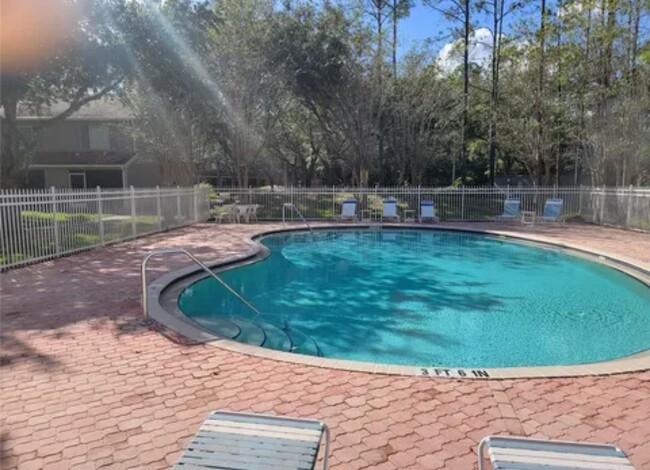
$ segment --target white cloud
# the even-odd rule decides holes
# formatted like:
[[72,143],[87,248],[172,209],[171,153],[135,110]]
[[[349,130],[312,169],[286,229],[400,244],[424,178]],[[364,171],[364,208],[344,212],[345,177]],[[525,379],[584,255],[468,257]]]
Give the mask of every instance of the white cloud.
[[[557,13],[557,17],[562,19],[576,17],[581,16],[587,17],[589,13],[585,6],[580,2],[575,2],[564,5],[558,9]],[[599,19],[602,13],[602,9],[597,6],[591,7],[591,15],[592,19]]]
[[[483,68],[488,67],[491,59],[492,41],[492,32],[487,28],[478,28],[471,36],[469,42],[469,61]],[[438,63],[441,69],[444,74],[449,74],[463,63],[463,39],[457,39],[444,45],[438,55]]]

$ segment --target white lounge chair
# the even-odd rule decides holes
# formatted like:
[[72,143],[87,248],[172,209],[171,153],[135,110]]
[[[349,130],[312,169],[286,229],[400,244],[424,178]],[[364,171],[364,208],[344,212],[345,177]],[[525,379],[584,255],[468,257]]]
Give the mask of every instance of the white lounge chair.
[[224,411],[216,411],[210,414],[190,443],[174,468],[175,470],[192,469],[222,469],[259,470],[263,469],[302,470],[315,468],[319,450],[324,437],[324,451],[322,468],[327,470],[330,441],[330,435],[326,424],[320,421]]
[[382,223],[385,219],[394,220],[400,223],[400,218],[397,212],[397,200],[393,198],[383,199],[383,203],[381,219]]
[[541,222],[560,222],[561,218],[563,206],[563,199],[550,199],[545,201],[543,213],[538,219]]
[[342,201],[341,214],[339,217],[339,221],[348,220],[355,221],[357,216],[356,213],[357,200],[352,199]]
[[633,466],[623,451],[615,446],[603,444],[596,444],[551,440],[545,440],[506,436],[488,436],[481,441],[478,448],[479,470],[484,470],[486,456],[490,461],[494,470],[559,470],[564,469],[599,470],[634,470]]
[[435,201],[422,201],[420,205],[420,209],[419,222],[421,223],[427,219],[433,221],[438,221],[435,210]]
[[504,203],[503,213],[496,218],[499,220],[517,220],[520,216],[520,208],[521,204],[520,199],[512,198],[507,198]]

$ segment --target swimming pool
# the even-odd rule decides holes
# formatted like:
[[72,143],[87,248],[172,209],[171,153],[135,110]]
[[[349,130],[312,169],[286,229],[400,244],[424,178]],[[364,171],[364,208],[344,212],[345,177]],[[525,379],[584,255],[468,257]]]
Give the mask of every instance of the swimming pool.
[[429,230],[384,228],[374,229],[317,230],[313,236],[306,232],[278,233],[259,239],[270,252],[262,261],[223,271],[220,276],[239,291],[263,313],[257,317],[211,278],[202,279],[182,290],[177,303],[183,313],[216,335],[268,348],[330,358],[419,366],[445,365],[457,367],[510,367],[581,364],[610,360],[650,349],[650,289],[643,283],[610,267],[558,251],[484,235]]

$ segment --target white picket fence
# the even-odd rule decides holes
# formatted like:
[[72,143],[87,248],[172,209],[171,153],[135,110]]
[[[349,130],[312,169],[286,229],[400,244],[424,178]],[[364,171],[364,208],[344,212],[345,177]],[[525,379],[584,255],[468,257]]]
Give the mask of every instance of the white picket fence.
[[412,187],[340,188],[289,188],[259,189],[217,188],[218,200],[210,202],[207,188],[173,188],[81,190],[0,190],[0,269],[7,269],[157,232],[206,220],[211,216],[227,211],[232,204],[255,204],[259,206],[258,220],[282,220],[282,208],[285,203],[293,203],[308,220],[335,220],[340,213],[341,202],[348,198],[356,198],[360,217],[375,220],[381,212],[383,198],[396,198],[402,215],[414,218],[422,201],[433,200],[440,220],[475,221],[490,220],[502,213],[504,200],[508,198],[520,198],[522,210],[541,214],[546,199],[559,198],[564,200],[563,215],[566,219],[578,218],[587,222],[646,230],[650,230],[650,189],[632,188],[553,187],[535,188],[499,188],[487,187],[441,188]]
[[217,188],[218,198],[212,212],[226,211],[230,204],[255,204],[259,206],[258,216],[259,220],[281,220],[284,203],[293,203],[308,220],[334,220],[340,213],[341,202],[348,198],[357,199],[360,218],[376,218],[382,207],[382,199],[395,198],[402,213],[411,216],[417,213],[422,201],[435,201],[437,214],[440,219],[454,221],[473,221],[490,220],[503,212],[503,205],[506,198],[520,198],[522,211],[533,211],[541,215],[546,199],[559,198],[563,200],[563,215],[565,219],[578,218],[592,223],[650,230],[650,189],[632,188],[596,188],[579,186],[575,187],[503,187],[462,187],[458,188],[410,187],[344,188],[339,187],[311,188],[276,187],[271,189]]
[[146,235],[206,220],[210,217],[209,193],[205,188],[164,188],[136,189],[132,187],[128,189],[64,190],[0,190],[0,270],[19,266]]

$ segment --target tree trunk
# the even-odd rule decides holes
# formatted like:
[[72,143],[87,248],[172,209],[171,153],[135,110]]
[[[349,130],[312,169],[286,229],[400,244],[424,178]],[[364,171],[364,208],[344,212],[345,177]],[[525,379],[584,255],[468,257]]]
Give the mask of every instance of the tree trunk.
[[397,6],[398,0],[393,0],[392,5],[393,20],[392,23],[393,34],[392,51],[392,58],[393,76],[394,80],[397,76],[397,61],[396,57],[397,53],[397,27],[398,15]]
[[0,160],[0,187],[5,188],[13,188],[22,186],[25,180],[24,169],[19,163],[19,135],[17,127],[17,97],[3,91],[2,104],[3,104],[5,116],[2,120],[2,152]]
[[464,5],[464,74],[463,97],[462,130],[461,142],[462,146],[461,151],[460,172],[462,184],[465,184],[466,180],[467,139],[468,106],[469,104],[469,46],[470,24],[470,5],[469,0],[465,0]]
[[544,127],[542,105],[543,98],[545,67],[545,52],[546,30],[546,0],[541,0],[540,29],[540,42],[538,80],[538,85],[536,105],[536,119],[538,128],[536,156],[536,167],[537,185],[542,186],[542,181],[544,158]]

